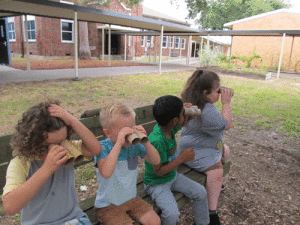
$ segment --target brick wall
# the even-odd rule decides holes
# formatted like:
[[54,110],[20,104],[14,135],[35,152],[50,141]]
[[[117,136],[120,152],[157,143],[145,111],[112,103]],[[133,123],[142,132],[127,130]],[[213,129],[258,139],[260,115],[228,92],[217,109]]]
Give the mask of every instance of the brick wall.
[[[250,56],[253,54],[254,47],[256,47],[256,51],[262,58],[253,60],[252,66],[260,66],[261,61],[265,64],[271,67],[275,67],[278,65],[280,54],[282,42],[282,37],[270,37],[266,36],[262,37],[257,37],[235,36],[234,38],[233,36],[232,53],[234,56],[237,52],[241,57],[245,55]],[[300,14],[294,13],[281,12],[279,13],[260,18],[255,19],[247,21],[233,25],[233,30],[299,30],[300,24]],[[282,65],[286,70],[290,64],[290,69],[293,70],[296,68],[300,59],[300,38],[295,36],[292,53],[291,64],[290,61],[291,51],[293,39],[294,38],[286,36],[285,40],[283,56]],[[297,68],[298,72],[300,68]]]

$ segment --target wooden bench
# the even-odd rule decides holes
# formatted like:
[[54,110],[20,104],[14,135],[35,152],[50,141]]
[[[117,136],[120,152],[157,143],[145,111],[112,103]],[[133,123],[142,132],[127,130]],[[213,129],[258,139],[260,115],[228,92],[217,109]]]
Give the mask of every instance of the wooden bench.
[[[6,135],[4,136],[0,136],[0,194],[2,194],[5,181],[6,170],[9,162],[12,158],[11,153],[11,149],[9,145],[10,140],[12,135]],[[85,126],[91,130],[98,139],[98,140],[102,140],[106,138],[102,132],[102,128],[99,121],[99,115],[100,109],[86,111],[82,114],[80,120]],[[136,116],[136,124],[144,127],[148,134],[152,133],[153,127],[157,124],[152,114],[152,105],[135,108]],[[202,173],[196,171],[182,164],[177,169],[178,172],[186,175],[186,176],[203,185],[205,185],[206,179],[206,175]],[[96,193],[93,197],[92,197],[79,202],[80,206],[84,212],[88,215],[90,219],[93,224],[99,224],[96,217],[93,209]],[[152,200],[150,196],[146,193],[143,187],[143,173],[139,173],[137,181],[137,190],[138,196],[154,206],[154,210],[158,213],[160,213],[160,211]],[[191,200],[180,193],[174,193],[179,209],[180,209],[186,204]],[[229,173],[230,166],[230,162],[227,162],[224,166],[224,176]],[[83,162],[75,167],[88,163],[94,163],[91,161],[87,162]]]

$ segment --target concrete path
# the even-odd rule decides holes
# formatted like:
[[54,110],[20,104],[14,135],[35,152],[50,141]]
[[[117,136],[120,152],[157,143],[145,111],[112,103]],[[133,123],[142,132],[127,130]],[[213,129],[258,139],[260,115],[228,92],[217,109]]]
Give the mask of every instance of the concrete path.
[[[75,76],[75,70],[73,69],[42,70],[34,70],[28,71],[18,70],[8,67],[4,66],[0,66],[0,83],[17,82],[36,81],[40,81],[58,79],[73,79]],[[108,76],[128,75],[148,73],[158,73],[158,67],[157,63],[152,63],[151,62],[152,66],[147,65],[143,66],[117,67],[112,67],[90,68],[79,68],[79,78],[90,78]],[[197,67],[197,65],[192,65],[188,66],[183,64],[179,64],[174,62],[168,61],[170,62],[163,62],[161,70],[163,72],[182,71],[189,70],[195,70]],[[148,61],[144,63],[149,63]],[[181,60],[183,62],[185,61]]]

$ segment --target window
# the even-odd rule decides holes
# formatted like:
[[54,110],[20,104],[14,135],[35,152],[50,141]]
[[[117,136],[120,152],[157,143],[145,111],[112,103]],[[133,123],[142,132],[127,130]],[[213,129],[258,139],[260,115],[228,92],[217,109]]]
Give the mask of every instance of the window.
[[181,41],[181,49],[185,49],[186,39],[183,38]]
[[175,48],[178,49],[179,49],[180,42],[180,38],[178,37],[176,37],[175,40]]
[[[61,41],[64,43],[73,43],[74,41],[74,21],[72,20],[67,20],[61,19]],[[73,4],[75,3],[71,2],[60,0],[61,3],[75,5]]]
[[73,36],[74,21],[70,20],[65,20],[61,19],[61,41],[64,43],[73,43],[73,39],[74,35]]
[[[28,15],[27,17],[27,21],[28,37],[28,41],[34,42],[35,40],[36,42],[36,33],[35,20],[35,16]],[[25,16],[23,16],[24,26],[24,36],[25,34]]]
[[151,47],[149,46],[153,47],[154,43],[153,45],[153,36],[147,36],[147,47]]
[[174,48],[174,36],[171,36],[170,39],[169,48]]
[[162,47],[163,48],[167,48],[168,37],[167,36],[163,36]]
[[9,41],[16,41],[15,30],[15,26],[14,19],[13,17],[9,17],[8,20],[8,25],[9,37]]
[[128,46],[131,46],[131,36],[129,34],[128,39]]
[[145,36],[142,36],[142,47],[145,47]]

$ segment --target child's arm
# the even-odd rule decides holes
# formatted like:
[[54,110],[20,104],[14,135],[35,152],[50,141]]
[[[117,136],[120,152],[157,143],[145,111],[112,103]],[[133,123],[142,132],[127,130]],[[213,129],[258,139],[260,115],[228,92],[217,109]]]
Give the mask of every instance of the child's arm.
[[[148,141],[144,144],[143,144],[147,152],[146,157],[145,155],[145,160],[146,160],[153,165],[159,165],[160,163],[160,156],[158,152],[154,146]],[[145,129],[140,125],[139,125],[135,127],[135,129],[147,135],[147,133]]]
[[222,110],[222,114],[223,118],[227,121],[227,126],[225,127],[225,131],[226,130],[230,129],[232,121],[232,112],[230,103],[232,98],[233,94],[232,90],[228,88],[222,88],[221,90],[221,94]]
[[124,145],[126,136],[131,134],[134,132],[132,128],[126,127],[124,127],[118,134],[117,142],[115,144],[113,148],[106,158],[104,159],[100,159],[97,164],[97,166],[101,175],[106,179],[109,179],[112,175],[114,172],[118,162],[118,157],[120,153],[122,146]]
[[179,166],[180,164],[194,160],[195,154],[193,149],[191,148],[187,148],[182,151],[180,155],[176,157],[173,161],[165,163],[164,164],[160,163],[160,165],[153,165],[153,170],[155,175],[159,176],[163,176],[171,172]]
[[74,131],[79,137],[82,141],[82,152],[83,156],[87,157],[91,157],[97,155],[101,152],[102,148],[101,145],[97,139],[89,129],[87,128],[77,119],[61,107],[57,105],[53,104],[49,107],[48,111],[49,110],[51,116],[58,117],[63,120],[66,124],[71,126]]
[[67,152],[65,148],[57,145],[53,145],[49,150],[44,163],[42,167],[35,172],[29,179],[3,196],[3,207],[5,212],[9,215],[13,215],[17,213],[27,205],[34,197],[39,191],[50,176],[58,170],[62,164],[63,164],[67,161],[68,157],[66,156]]

